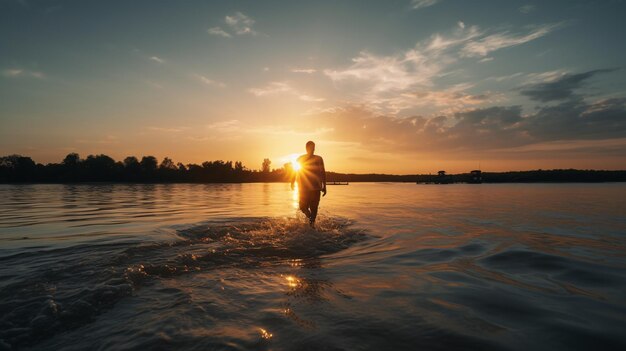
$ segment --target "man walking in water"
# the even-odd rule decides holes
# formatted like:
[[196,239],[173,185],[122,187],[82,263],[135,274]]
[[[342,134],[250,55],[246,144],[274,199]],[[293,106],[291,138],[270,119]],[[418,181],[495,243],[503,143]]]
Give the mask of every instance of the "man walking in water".
[[300,168],[291,180],[291,187],[294,188],[294,182],[297,178],[299,194],[299,209],[306,215],[309,220],[310,226],[314,226],[320,200],[320,191],[325,196],[327,192],[326,187],[326,177],[324,163],[322,157],[314,154],[316,144],[312,141],[307,141],[306,146],[307,154],[300,156],[297,160]]

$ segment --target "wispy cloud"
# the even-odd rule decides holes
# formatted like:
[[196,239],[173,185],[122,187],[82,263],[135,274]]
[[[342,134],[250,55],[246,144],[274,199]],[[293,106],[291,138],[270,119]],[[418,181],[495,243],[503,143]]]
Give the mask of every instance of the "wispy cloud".
[[525,74],[521,72],[517,72],[512,74],[503,76],[495,76],[486,78],[486,80],[488,80],[500,82],[516,78],[520,77],[524,75]]
[[236,12],[233,16],[226,16],[225,19],[226,24],[230,26],[232,30],[234,30],[236,34],[242,35],[243,34],[247,34],[256,35],[257,33],[252,27],[255,22],[252,18],[240,12]]
[[432,85],[432,78],[441,71],[442,65],[432,60],[422,52],[416,49],[411,49],[407,51],[390,56],[380,56],[366,52],[362,52],[356,57],[352,59],[352,64],[348,68],[335,70],[331,69],[324,70],[324,74],[334,81],[339,82],[349,80],[356,80],[368,83],[372,92],[382,92],[403,90],[415,85],[419,85],[428,86]]
[[208,29],[207,32],[210,34],[227,38],[231,38],[232,36],[232,35],[225,31],[220,27],[219,26],[217,27],[213,27]]
[[484,37],[478,40],[469,42],[462,48],[462,55],[469,57],[483,57],[494,51],[504,48],[520,45],[542,37],[546,35],[558,27],[559,23],[555,25],[548,25],[540,26],[525,34],[515,34],[507,32],[491,34]]
[[17,78],[18,77],[27,77],[41,79],[45,78],[45,75],[41,72],[22,69],[17,68],[13,68],[11,69],[7,69],[3,71],[3,75],[7,77]]
[[255,88],[249,89],[249,92],[258,97],[263,97],[282,94],[290,95],[295,96],[299,99],[303,101],[312,102],[318,102],[325,101],[325,99],[309,95],[302,92],[296,89],[286,82],[271,82],[264,87],[260,88]]
[[225,83],[207,78],[208,77],[198,74],[194,74],[193,76],[197,79],[204,84],[209,86],[218,87],[222,88],[226,86]]
[[179,127],[175,128],[171,127],[163,127],[151,126],[147,128],[147,129],[151,131],[161,132],[170,133],[178,133],[183,131],[187,129],[186,127]]
[[151,56],[149,59],[153,61],[161,64],[165,62],[165,60],[157,56]]
[[223,28],[220,26],[213,27],[208,29],[207,32],[212,35],[219,36],[226,38],[230,38],[234,35],[257,35],[258,33],[253,27],[256,21],[241,12],[236,12],[232,15],[225,16],[224,21],[226,28]]
[[234,120],[228,120],[212,123],[206,126],[208,128],[206,129],[214,130],[220,132],[234,132],[239,130],[243,127],[242,126],[241,122],[238,120],[232,119]]
[[[460,22],[447,34],[435,34],[425,40],[418,42],[413,48],[390,55],[379,55],[364,51],[352,59],[352,63],[348,67],[322,70],[336,84],[348,84],[358,102],[366,105],[375,111],[393,114],[412,107],[425,106],[423,102],[428,101],[431,106],[442,105],[438,102],[446,100],[452,103],[454,97],[459,98],[464,95],[462,106],[485,102],[484,98],[473,98],[479,95],[466,93],[459,95],[458,87],[444,88],[436,88],[441,78],[451,74],[450,67],[461,59],[480,57],[479,62],[487,62],[494,59],[486,54],[505,48],[522,44],[546,35],[559,25],[547,25],[536,27],[529,33],[517,34],[506,31],[496,32]],[[450,105],[457,108],[459,104]]]
[[434,5],[440,2],[440,0],[411,0],[411,5],[412,9],[417,10],[429,7]]
[[296,69],[292,69],[291,72],[296,73],[300,73],[311,74],[317,72],[317,70],[316,69],[308,68],[294,68]]

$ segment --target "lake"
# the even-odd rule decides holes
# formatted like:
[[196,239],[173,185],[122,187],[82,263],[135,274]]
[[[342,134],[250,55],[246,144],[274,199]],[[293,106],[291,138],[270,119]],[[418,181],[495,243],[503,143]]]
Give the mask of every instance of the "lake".
[[348,186],[332,186],[321,202],[317,229],[309,229],[302,214],[297,214],[297,195],[285,184],[105,184],[65,185],[0,185],[0,349],[27,348],[58,350],[100,349],[259,350],[441,350],[458,349],[521,350],[626,349],[626,184],[482,184],[420,185],[405,183],[352,183]]

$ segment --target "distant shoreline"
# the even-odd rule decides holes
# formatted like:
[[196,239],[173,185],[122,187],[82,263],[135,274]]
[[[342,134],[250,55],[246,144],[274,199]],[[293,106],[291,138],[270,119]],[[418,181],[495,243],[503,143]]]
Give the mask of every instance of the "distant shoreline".
[[[75,185],[79,186],[90,185],[190,185],[194,184],[199,185],[209,185],[207,184],[220,185],[249,184],[287,184],[289,183],[276,181],[242,182],[117,182],[103,181],[101,182],[0,182],[0,185],[14,185],[18,186],[39,185]],[[418,185],[431,186],[456,185],[488,185],[511,184],[617,184],[626,183],[626,181],[544,181],[522,182],[484,182],[480,184],[475,184],[463,182],[445,184],[425,183],[420,183],[404,181],[355,181],[350,183],[360,184],[371,183],[417,184]]]
[[[265,158],[262,170],[254,170],[244,167],[242,163],[237,161],[206,161],[201,164],[189,164],[175,163],[167,157],[159,164],[154,156],[145,156],[140,159],[130,156],[121,161],[116,161],[107,155],[90,155],[82,160],[78,154],[73,153],[66,156],[62,163],[49,163],[45,165],[35,162],[29,157],[18,155],[0,157],[0,184],[75,184],[98,183],[146,184],[201,183],[266,183],[287,182],[293,178],[295,174],[288,162],[280,168],[270,169],[271,161]],[[368,182],[431,183],[447,184],[456,183],[591,183],[626,182],[626,170],[593,170],[559,169],[545,170],[540,169],[527,171],[492,172],[476,170],[467,173],[447,174],[443,171],[433,174],[400,175],[371,173],[365,174],[327,172],[327,182]]]

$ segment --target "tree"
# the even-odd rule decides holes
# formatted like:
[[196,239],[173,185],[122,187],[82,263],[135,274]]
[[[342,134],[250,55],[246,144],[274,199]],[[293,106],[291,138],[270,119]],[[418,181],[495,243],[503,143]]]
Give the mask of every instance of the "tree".
[[244,167],[241,161],[236,161],[235,164],[234,168],[235,172],[239,173],[243,172],[244,168]]
[[262,172],[268,173],[270,172],[271,160],[267,158],[266,157],[263,161],[262,166]]
[[132,168],[139,168],[139,163],[138,159],[134,156],[128,156],[123,161],[125,168],[129,169]]
[[165,157],[161,163],[159,167],[161,169],[167,169],[174,170],[177,168],[171,158]]
[[147,173],[152,173],[157,170],[158,162],[155,156],[143,156],[141,160],[140,164],[143,171]]
[[103,154],[99,155],[89,155],[83,163],[87,172],[88,179],[98,181],[106,181],[111,180],[114,176],[116,168],[116,164],[114,160],[110,157],[106,155]]
[[25,157],[20,155],[11,155],[0,158],[0,169],[5,176],[0,177],[3,178],[14,181],[31,181],[35,179],[37,175],[37,166],[33,160],[29,157]]
[[80,160],[80,157],[78,153],[71,153],[67,155],[62,162],[66,167],[75,167],[79,164]]

